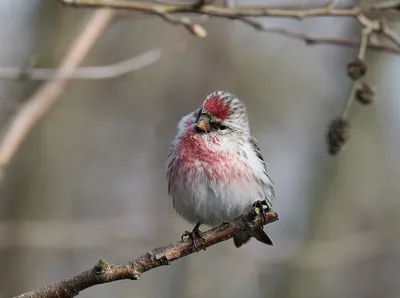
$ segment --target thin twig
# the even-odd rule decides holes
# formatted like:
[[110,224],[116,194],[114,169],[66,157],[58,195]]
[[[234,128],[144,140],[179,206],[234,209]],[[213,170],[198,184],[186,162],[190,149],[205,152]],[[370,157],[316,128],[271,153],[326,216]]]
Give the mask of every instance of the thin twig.
[[[58,79],[66,79],[70,80],[75,79],[106,79],[118,77],[153,64],[162,58],[170,55],[175,52],[183,52],[185,47],[184,42],[169,49],[167,48],[158,48],[152,49],[134,57],[120,62],[104,66],[86,67],[76,68],[73,73],[65,77],[58,75]],[[44,68],[24,69],[13,67],[0,67],[0,79],[15,80],[50,80],[54,78],[58,71],[57,69]]]
[[134,10],[157,15],[162,11],[169,14],[178,13],[198,13],[221,17],[230,18],[246,17],[250,16],[257,17],[271,17],[294,18],[300,19],[310,17],[330,16],[347,17],[356,17],[362,13],[366,13],[370,11],[395,9],[400,5],[400,1],[386,1],[377,6],[376,4],[355,6],[349,8],[337,9],[328,6],[306,9],[292,9],[264,7],[236,7],[232,8],[224,6],[212,5],[204,5],[194,10],[193,5],[184,5],[164,3],[157,3],[134,1],[120,1],[116,0],[111,2],[107,0],[60,0],[63,4],[72,6],[97,8],[106,7],[116,9]]
[[80,65],[91,50],[96,42],[107,28],[111,21],[115,13],[110,10],[105,9],[96,12],[89,21],[83,31],[73,42],[53,80],[48,82],[44,85],[21,107],[12,121],[3,139],[0,144],[0,171],[9,164],[18,149],[25,138],[38,121],[45,115],[56,102],[68,83],[67,78],[73,74],[77,66]]
[[[361,41],[359,49],[358,58],[360,61],[363,61],[365,57],[366,52],[368,45],[370,34],[372,33],[372,29],[369,25],[362,30],[362,32]],[[342,112],[341,117],[341,118],[346,119],[347,117],[353,102],[354,102],[356,92],[358,88],[359,80],[359,79],[355,80],[354,81],[350,91],[346,104]]]
[[373,4],[370,6],[371,8],[376,10],[387,9],[399,9],[400,7],[400,1],[396,0],[390,0],[386,1],[378,2],[374,4]]
[[[357,18],[363,28],[361,32],[361,41],[359,47],[358,55],[356,59],[350,62],[347,66],[347,71],[349,76],[353,81],[353,83],[344,107],[342,111],[341,116],[331,121],[326,135],[326,139],[328,147],[328,152],[332,155],[338,154],[343,148],[349,139],[350,135],[350,123],[347,118],[349,114],[352,105],[359,89],[360,80],[366,75],[368,68],[364,58],[370,41],[371,34],[375,32],[379,33],[381,30],[381,25],[379,21],[370,21],[365,15],[361,14]],[[370,98],[374,94],[369,94]],[[369,93],[373,93],[371,90]]]
[[[355,40],[339,38],[318,37],[310,35],[284,28],[273,26],[269,26],[255,20],[247,18],[238,18],[237,20],[246,24],[254,28],[255,29],[263,32],[272,33],[303,41],[308,45],[328,44],[333,45],[355,47],[360,48],[360,40]],[[400,48],[396,46],[373,43],[369,40],[368,47],[369,49],[392,53],[396,54],[400,54]]]
[[383,22],[381,22],[382,26],[381,34],[386,37],[394,44],[395,44],[398,49],[400,49],[400,37],[395,31],[390,28]]
[[[196,252],[190,239],[173,244],[157,248],[123,265],[110,265],[103,260],[101,260],[92,268],[75,276],[57,283],[38,290],[22,294],[15,298],[24,298],[28,297],[33,298],[67,298],[74,297],[78,295],[80,291],[96,285],[126,279],[137,280],[143,273],[158,267],[171,264],[172,262]],[[269,211],[263,216],[257,208],[250,211],[250,212],[239,217],[230,223],[225,223],[217,227],[203,233],[204,241],[199,240],[197,244],[201,249],[205,249],[220,242],[225,241],[233,237],[236,233],[246,230],[251,230],[276,221],[279,217],[275,212]]]
[[[400,0],[389,0],[381,3],[362,5],[358,5],[346,8],[336,8],[338,1],[329,1],[325,6],[319,7],[304,8],[304,6],[289,6],[275,7],[271,6],[267,7],[258,6],[250,7],[236,7],[230,6],[225,3],[221,6],[215,5],[209,5],[213,1],[199,0],[194,3],[184,3],[168,2],[161,0],[157,2],[126,1],[88,0],[59,0],[66,5],[80,7],[89,7],[93,8],[106,7],[124,11],[134,11],[143,12],[149,14],[154,14],[173,24],[183,25],[188,31],[198,37],[205,37],[207,34],[206,30],[199,24],[193,22],[190,18],[183,16],[178,17],[171,15],[175,13],[194,13],[202,15],[213,16],[239,20],[248,25],[260,31],[271,32],[303,40],[308,44],[315,44],[320,43],[353,46],[359,46],[359,41],[348,40],[332,38],[315,38],[299,33],[290,31],[286,29],[270,29],[252,20],[246,19],[243,17],[270,17],[293,18],[301,19],[309,17],[334,16],[339,17],[353,17],[358,18],[361,23],[360,17],[367,13],[387,11],[396,11],[400,6]],[[388,28],[386,30],[382,30],[382,34],[386,36],[398,46],[396,47],[369,42],[370,48],[395,53],[400,53],[399,45],[400,37],[392,30]],[[365,16],[363,20],[368,20]]]
[[205,37],[207,36],[207,32],[204,28],[204,27],[197,23],[195,23],[189,18],[185,16],[178,17],[168,13],[161,9],[157,14],[158,15],[165,20],[170,23],[176,25],[182,25],[191,33],[197,37]]

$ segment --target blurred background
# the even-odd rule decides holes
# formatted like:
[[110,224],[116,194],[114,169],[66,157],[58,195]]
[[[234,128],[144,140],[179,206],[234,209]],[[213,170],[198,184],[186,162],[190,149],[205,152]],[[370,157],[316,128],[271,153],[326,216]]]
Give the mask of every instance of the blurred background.
[[[79,297],[139,297],[146,298],[191,297],[234,297],[337,298],[373,297],[398,298],[400,290],[400,203],[399,199],[400,151],[399,56],[376,51],[367,53],[368,74],[366,80],[377,89],[377,103],[365,107],[355,102],[350,114],[351,138],[344,151],[335,157],[328,156],[325,140],[326,129],[331,120],[341,114],[352,84],[346,73],[346,64],[357,55],[357,49],[327,45],[307,46],[303,42],[274,34],[259,32],[237,21],[213,18],[204,21],[197,17],[208,32],[207,39],[196,38],[181,26],[175,26],[152,15],[118,14],[84,61],[83,66],[98,66],[116,63],[161,46],[171,49],[171,54],[146,67],[119,77],[102,80],[72,80],[54,108],[32,131],[5,172],[0,187],[0,298],[12,296],[56,282],[90,268],[102,257],[110,263],[124,263],[156,247],[176,242],[183,231],[193,227],[175,214],[167,189],[165,166],[169,145],[176,133],[176,124],[183,115],[199,106],[207,94],[219,89],[233,92],[246,103],[253,132],[258,140],[275,185],[277,198],[274,207],[281,220],[266,227],[274,242],[273,248],[252,241],[241,249],[236,249],[230,240],[161,268],[145,273],[139,281],[121,281],[93,287],[82,292]],[[23,67],[35,55],[38,68],[56,68],[73,40],[83,29],[94,11],[61,7],[56,0],[0,0],[0,66]],[[303,20],[264,19],[265,24],[276,25],[317,36],[359,39],[360,26],[354,19],[325,17]],[[0,123],[3,135],[17,110],[44,82],[0,80]],[[241,1],[237,5],[264,4],[324,4],[318,1]],[[400,26],[393,18],[389,24],[399,32]],[[184,45],[184,51],[175,51],[177,45]]]

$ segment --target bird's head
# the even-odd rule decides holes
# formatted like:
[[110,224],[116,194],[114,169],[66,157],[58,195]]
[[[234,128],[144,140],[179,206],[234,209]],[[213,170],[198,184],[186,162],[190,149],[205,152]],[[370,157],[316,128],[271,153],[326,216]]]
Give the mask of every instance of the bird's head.
[[195,113],[196,121],[195,119],[194,129],[200,134],[214,136],[221,136],[248,135],[250,132],[248,118],[246,108],[243,102],[239,100],[236,96],[228,92],[217,91],[208,95],[199,109]]

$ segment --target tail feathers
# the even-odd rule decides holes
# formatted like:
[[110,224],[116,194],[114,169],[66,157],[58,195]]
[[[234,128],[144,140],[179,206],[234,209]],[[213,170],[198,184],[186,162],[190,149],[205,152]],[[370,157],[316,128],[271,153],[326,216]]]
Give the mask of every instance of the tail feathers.
[[270,237],[265,233],[263,229],[259,228],[257,228],[251,232],[251,235],[259,241],[265,244],[270,245],[271,245],[272,247],[273,243]]
[[259,241],[265,244],[273,246],[273,243],[270,237],[265,233],[263,229],[259,228],[256,229],[250,232],[241,232],[234,236],[234,245],[238,248],[250,241],[251,237],[255,238]]

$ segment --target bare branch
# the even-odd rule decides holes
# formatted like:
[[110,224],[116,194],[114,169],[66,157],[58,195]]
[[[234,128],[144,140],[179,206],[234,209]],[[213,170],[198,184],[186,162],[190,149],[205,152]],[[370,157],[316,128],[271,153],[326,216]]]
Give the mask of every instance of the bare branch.
[[[338,154],[350,137],[350,123],[348,119],[349,113],[356,96],[360,89],[360,82],[367,72],[368,67],[365,61],[365,57],[371,34],[374,32],[382,32],[380,21],[371,21],[361,13],[357,18],[364,27],[361,32],[361,42],[359,48],[358,55],[356,59],[348,63],[347,68],[348,75],[353,81],[347,100],[340,117],[338,117],[331,122],[328,129],[327,136],[328,152],[332,155]],[[373,96],[372,88],[368,87],[369,96]]]
[[94,14],[82,32],[73,43],[63,61],[53,80],[48,82],[44,85],[21,107],[16,116],[12,121],[3,139],[0,144],[0,171],[9,164],[21,144],[25,138],[38,121],[50,110],[64,90],[68,82],[67,78],[71,76],[74,72],[76,67],[85,59],[96,42],[106,29],[114,16],[114,12],[107,10],[100,10]]
[[300,19],[305,18],[326,16],[349,17],[357,17],[359,14],[377,11],[396,9],[400,6],[400,0],[396,1],[387,1],[377,4],[355,6],[348,8],[333,8],[328,4],[327,6],[307,9],[300,8],[296,9],[264,7],[260,6],[248,7],[237,7],[231,8],[226,6],[210,5],[203,5],[195,8],[192,4],[183,4],[157,3],[134,1],[124,1],[90,0],[61,0],[61,3],[71,6],[98,8],[106,7],[114,9],[130,10],[134,10],[157,15],[161,12],[169,14],[178,13],[196,13],[228,18],[236,18],[253,16],[254,17],[269,17],[296,18]]
[[179,25],[183,25],[189,32],[197,37],[205,37],[207,36],[207,32],[201,25],[197,23],[193,23],[193,21],[189,18],[185,16],[178,17],[171,14],[165,12],[164,10],[160,9],[158,13],[157,13],[160,17],[169,22],[172,24]]
[[[22,294],[15,298],[42,298],[46,297],[51,298],[59,298],[74,297],[78,295],[80,291],[96,285],[126,279],[136,280],[145,272],[161,266],[168,265],[177,260],[195,252],[195,250],[189,238],[185,241],[180,241],[175,244],[157,248],[123,265],[110,265],[103,260],[101,260],[92,268],[75,276],[57,283],[38,290]],[[230,223],[225,223],[203,233],[205,240],[197,242],[198,248],[205,249],[220,242],[225,241],[233,237],[236,233],[246,230],[251,230],[264,225],[278,220],[278,214],[272,211],[267,212],[263,215],[257,207],[248,213],[241,216]]]
[[400,7],[400,1],[396,0],[390,0],[386,1],[378,2],[374,4],[373,4],[370,6],[371,8],[376,10],[387,9],[399,9]]
[[398,49],[400,49],[400,37],[395,31],[390,28],[382,21],[381,24],[381,34],[389,39],[394,44],[395,44]]
[[[339,38],[333,38],[312,36],[304,33],[280,27],[274,26],[269,26],[255,20],[247,18],[238,18],[237,20],[246,24],[254,28],[255,29],[263,32],[272,33],[303,41],[308,45],[327,44],[333,45],[355,47],[359,48],[361,40],[355,40]],[[392,53],[396,54],[400,54],[400,47],[396,46],[379,44],[369,41],[368,46],[369,49]]]
[[358,54],[357,61],[358,62],[360,63],[360,67],[365,69],[361,75],[357,77],[353,77],[354,81],[351,89],[345,106],[342,112],[341,118],[346,119],[350,110],[352,104],[354,100],[356,92],[358,88],[359,80],[365,75],[366,71],[366,66],[364,61],[366,52],[368,45],[370,35],[373,31],[374,30],[373,23],[369,23],[371,24],[366,24],[366,27],[362,30],[361,35],[361,41]]
[[[175,52],[183,52],[185,49],[185,43],[174,45],[174,48],[158,48],[152,49],[132,58],[112,64],[104,66],[86,67],[76,68],[73,73],[67,76],[58,75],[57,79],[66,79],[70,80],[75,79],[106,79],[118,77],[134,71],[136,71],[153,64],[162,58],[170,55]],[[57,69],[42,68],[26,69],[14,67],[0,67],[0,79],[17,80],[50,80],[54,78],[58,71]]]
[[[189,18],[185,16],[173,16],[174,13],[193,13],[205,16],[213,16],[239,20],[244,23],[256,29],[261,31],[274,33],[305,41],[308,45],[323,44],[330,44],[355,47],[359,47],[361,41],[336,38],[313,37],[305,34],[281,28],[272,28],[245,17],[270,17],[293,18],[303,19],[303,18],[327,16],[344,17],[351,17],[358,18],[361,24],[365,26],[362,20],[372,22],[362,15],[369,13],[373,13],[385,11],[397,11],[400,6],[400,0],[395,1],[390,0],[379,3],[363,5],[358,5],[346,8],[336,8],[338,1],[329,1],[325,6],[305,8],[304,6],[300,6],[264,7],[260,6],[248,7],[235,7],[224,4],[223,6],[213,5],[209,5],[213,1],[208,1],[198,0],[194,5],[190,3],[181,3],[161,1],[153,2],[125,1],[89,0],[60,0],[62,4],[78,7],[89,7],[94,8],[107,7],[123,11],[132,11],[143,12],[149,14],[154,14],[173,24],[183,25],[189,32],[198,37],[205,37],[207,34],[206,30],[200,25],[195,23]],[[396,45],[383,45],[369,40],[368,45],[371,49],[380,50],[397,54],[400,53],[400,38],[395,32],[386,26],[376,25],[382,28],[380,33],[390,39]]]

